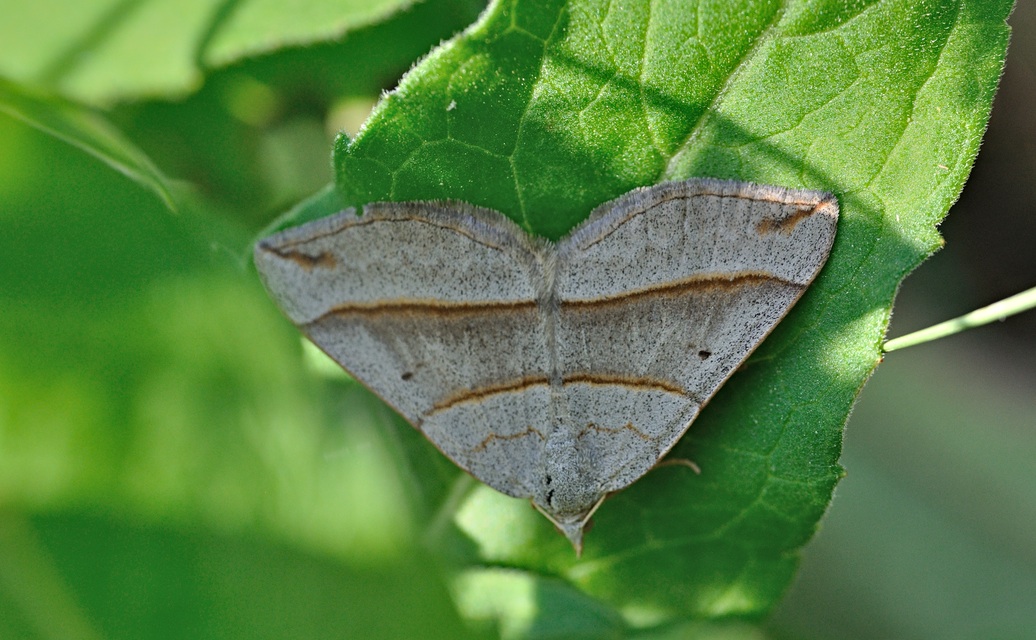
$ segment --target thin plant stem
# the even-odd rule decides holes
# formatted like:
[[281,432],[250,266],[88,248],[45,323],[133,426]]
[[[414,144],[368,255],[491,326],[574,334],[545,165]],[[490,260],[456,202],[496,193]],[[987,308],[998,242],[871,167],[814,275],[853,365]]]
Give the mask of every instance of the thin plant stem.
[[1033,288],[964,315],[912,333],[887,341],[884,346],[885,353],[935,340],[969,329],[987,324],[1036,307],[1036,287]]

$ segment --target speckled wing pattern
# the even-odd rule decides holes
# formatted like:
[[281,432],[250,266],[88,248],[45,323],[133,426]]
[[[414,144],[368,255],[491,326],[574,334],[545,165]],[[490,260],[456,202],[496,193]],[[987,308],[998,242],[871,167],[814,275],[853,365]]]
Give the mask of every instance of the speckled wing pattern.
[[791,308],[825,263],[836,232],[838,205],[831,194],[708,179],[694,179],[638,189],[599,207],[589,218],[556,244],[530,236],[500,213],[461,203],[380,203],[365,206],[362,217],[350,210],[277,233],[257,243],[254,260],[268,290],[289,318],[319,347],[394,408],[459,466],[504,494],[529,499],[580,549],[584,525],[605,496],[640,478],[679,440],[704,404]]

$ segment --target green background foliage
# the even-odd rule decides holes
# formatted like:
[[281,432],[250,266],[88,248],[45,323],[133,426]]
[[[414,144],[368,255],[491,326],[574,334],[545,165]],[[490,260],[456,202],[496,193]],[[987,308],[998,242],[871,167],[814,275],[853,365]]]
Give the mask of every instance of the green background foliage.
[[[0,113],[0,199],[6,232],[0,242],[0,637],[463,637],[469,633],[522,637],[761,637],[756,622],[780,602],[839,480],[843,424],[863,383],[874,367],[899,281],[940,244],[934,228],[964,185],[984,129],[1007,45],[1009,1],[924,0],[876,2],[496,2],[486,11],[473,2],[300,3],[289,12],[275,2],[97,2],[66,7],[56,23],[48,3],[21,3],[0,26]],[[640,185],[697,175],[834,191],[843,207],[836,246],[826,270],[795,310],[715,399],[674,453],[703,468],[662,467],[606,502],[596,517],[581,560],[528,504],[496,494],[458,471],[413,430],[350,380],[329,373],[272,307],[247,264],[248,242],[280,211],[293,207],[280,226],[372,201],[452,198],[495,208],[536,234],[557,239],[602,202]],[[329,166],[329,136],[342,125],[353,131],[374,97],[436,43],[475,23],[426,57],[376,107],[358,135],[337,137]]]

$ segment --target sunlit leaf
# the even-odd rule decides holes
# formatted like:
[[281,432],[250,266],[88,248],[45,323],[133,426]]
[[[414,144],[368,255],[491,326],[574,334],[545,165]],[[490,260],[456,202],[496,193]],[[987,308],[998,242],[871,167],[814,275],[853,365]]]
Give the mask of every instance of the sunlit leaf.
[[615,3],[594,0],[496,1],[478,24],[428,57],[381,103],[356,139],[340,138],[336,151],[337,183],[347,205],[386,200],[458,199],[499,210],[533,233],[557,239],[597,205],[637,186],[697,175],[833,191],[843,208],[837,241],[827,267],[799,305],[709,406],[671,456],[693,460],[703,470],[700,476],[681,464],[662,467],[604,504],[580,560],[529,506],[478,487],[456,506],[456,524],[470,544],[470,559],[563,578],[620,611],[631,625],[650,626],[678,618],[758,616],[772,608],[795,572],[797,550],[811,537],[842,472],[838,465],[843,425],[860,388],[876,364],[895,289],[903,277],[939,245],[935,226],[959,194],[977,151],[1004,58],[1010,1],[935,0],[844,3],[797,1]]

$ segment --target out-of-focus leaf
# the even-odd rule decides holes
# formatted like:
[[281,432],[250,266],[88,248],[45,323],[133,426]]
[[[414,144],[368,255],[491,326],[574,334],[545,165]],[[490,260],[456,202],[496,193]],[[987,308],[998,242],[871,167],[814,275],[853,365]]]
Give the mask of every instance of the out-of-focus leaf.
[[107,120],[99,114],[90,109],[55,96],[43,93],[4,79],[0,77],[0,110],[85,151],[155,193],[170,210],[176,209],[167,180],[149,158]]
[[5,569],[0,578],[0,612],[14,599],[22,603],[19,635],[4,635],[7,640],[38,638],[128,639],[327,638],[470,638],[470,634],[457,615],[440,580],[426,569],[427,560],[416,552],[399,561],[374,565],[346,563],[253,538],[228,536],[128,522],[102,516],[62,513],[24,519],[4,512],[0,516],[0,555]]
[[329,184],[288,211],[260,232],[257,239],[264,237],[293,224],[298,224],[300,220],[311,220],[335,214],[344,208],[341,196],[333,184]]
[[[364,637],[464,636],[436,566],[418,549],[397,462],[378,421],[384,410],[353,385],[329,384],[303,370],[297,334],[275,313],[252,274],[210,259],[177,217],[157,215],[162,205],[124,177],[40,131],[0,116],[0,167],[18,161],[13,171],[0,171],[0,197],[5,230],[0,239],[0,517],[0,634],[4,639],[204,637],[235,638]],[[411,623],[428,627],[419,634]]]
[[625,626],[617,613],[605,604],[594,601],[578,590],[554,578],[533,576],[528,573],[501,568],[483,568],[466,571],[458,580],[459,605],[466,618],[478,622],[501,622],[500,637],[506,640],[561,638],[573,640],[597,640],[618,639],[625,636]]
[[317,41],[336,40],[353,30],[384,20],[398,12],[404,11],[422,0],[347,0],[343,2],[327,2],[323,0],[306,0],[294,2],[289,6],[275,0],[248,0],[234,4],[207,45],[204,62],[209,66],[222,66],[241,57],[298,44],[307,44]]
[[[1036,549],[1031,542],[1036,523],[1036,459],[1036,433],[1033,429],[1033,367],[1015,368],[1003,354],[1007,346],[978,330],[954,339],[888,355],[854,411],[850,424],[851,438],[843,460],[850,473],[817,540],[806,549],[801,572],[771,623],[784,632],[780,637],[877,639],[908,636],[932,638],[1025,638],[1036,625]],[[907,282],[916,296],[920,286],[936,279],[929,270],[927,280]]]
[[[411,10],[416,0],[351,0],[333,3],[314,1],[279,3],[268,0],[87,0],[70,4],[57,0],[15,3],[5,8],[4,20],[0,24],[0,42],[6,43],[0,55],[0,75],[44,86],[89,103],[104,104],[153,96],[179,96],[194,90],[201,84],[205,70],[225,66],[245,57],[292,46],[317,44],[337,40],[354,31],[390,20]],[[474,0],[459,3],[430,0],[440,14],[456,17],[469,13]]]

